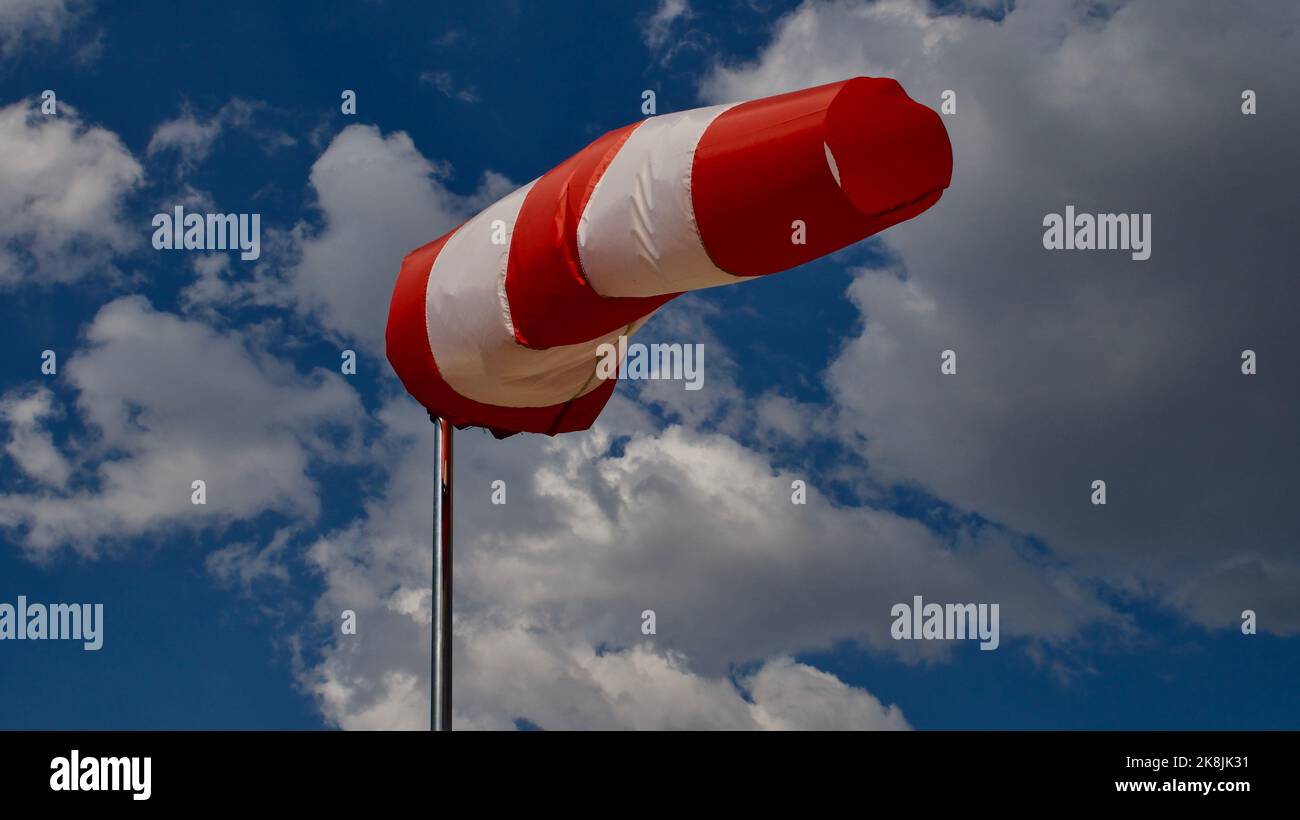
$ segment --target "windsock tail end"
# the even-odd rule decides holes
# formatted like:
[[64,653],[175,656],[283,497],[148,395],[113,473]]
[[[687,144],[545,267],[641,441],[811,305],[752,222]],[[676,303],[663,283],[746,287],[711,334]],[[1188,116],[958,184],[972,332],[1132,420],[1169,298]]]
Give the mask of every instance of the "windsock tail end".
[[426,295],[433,262],[453,232],[411,252],[404,258],[393,292],[386,331],[387,358],[407,391],[432,415],[446,419],[458,428],[483,427],[499,439],[521,432],[553,435],[589,429],[612,395],[618,379],[608,379],[595,389],[567,402],[539,407],[507,407],[478,402],[460,395],[444,379],[433,356],[427,333]]

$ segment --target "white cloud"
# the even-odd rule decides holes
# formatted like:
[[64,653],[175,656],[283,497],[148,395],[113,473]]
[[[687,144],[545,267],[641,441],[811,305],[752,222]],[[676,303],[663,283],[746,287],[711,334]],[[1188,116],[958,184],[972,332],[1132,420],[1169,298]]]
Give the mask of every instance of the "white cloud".
[[772,730],[896,730],[909,728],[902,714],[896,706],[884,707],[876,698],[865,692],[845,685],[832,675],[785,658],[779,658],[768,662],[744,682],[754,702],[755,720],[761,728]]
[[83,5],[73,0],[0,0],[0,57],[10,57],[23,48],[38,43],[47,44],[56,40],[76,18]]
[[898,730],[910,728],[897,706],[886,706],[865,690],[847,685],[832,676],[786,658],[767,660],[751,675],[734,683],[726,675],[707,676],[691,671],[684,657],[647,643],[615,651],[596,652],[590,645],[519,625],[471,631],[466,640],[470,668],[457,679],[466,707],[456,711],[462,728],[511,728],[513,714],[545,729],[712,730],[799,729]]
[[324,333],[354,340],[371,354],[382,357],[384,331],[391,292],[402,258],[410,251],[440,236],[486,205],[515,188],[507,179],[491,172],[485,173],[474,195],[460,196],[445,187],[449,169],[425,158],[404,131],[384,136],[375,126],[353,125],[339,133],[312,167],[310,181],[324,225],[318,231],[301,222],[292,233],[296,260],[288,274],[288,296],[302,313],[316,321]]
[[661,0],[654,12],[643,19],[642,26],[642,39],[651,54],[661,66],[665,66],[684,51],[704,52],[714,49],[714,40],[703,28],[691,28],[690,23],[698,17],[688,0]]
[[[941,45],[961,38],[976,23],[962,18],[930,16],[926,3],[909,0],[880,0],[874,3],[830,4],[806,2],[776,23],[772,41],[753,62],[734,64],[720,61],[701,81],[701,95],[710,101],[732,101],[758,98],[862,75],[901,77],[934,64]],[[910,94],[917,97],[917,88],[905,85]]]
[[276,532],[268,544],[260,548],[255,544],[247,542],[232,544],[209,553],[205,561],[206,569],[220,582],[227,585],[237,585],[246,593],[251,593],[255,584],[262,581],[289,582],[290,575],[285,555],[292,538],[296,533],[296,528],[285,528]]
[[[547,728],[691,727],[784,728],[841,725],[903,729],[905,720],[867,693],[784,658],[847,639],[912,662],[940,662],[951,646],[889,639],[890,606],[917,593],[936,600],[1001,602],[1003,636],[1050,644],[1071,639],[1083,624],[1114,617],[1064,571],[1026,559],[1002,536],[970,533],[951,547],[924,527],[880,510],[834,507],[811,486],[806,508],[790,504],[791,474],[774,471],[764,458],[727,438],[673,427],[659,433],[639,407],[617,396],[593,432],[554,439],[526,436],[498,441],[464,430],[457,443],[456,722],[461,727],[507,728],[520,718]],[[333,635],[322,661],[305,671],[304,684],[317,695],[327,718],[346,728],[417,728],[428,723],[431,428],[422,411],[403,398],[379,413],[387,431],[368,454],[374,463],[388,465],[388,479],[367,503],[365,516],[317,541],[308,552],[327,588],[316,609],[322,626],[335,626],[343,609],[358,613],[358,636]],[[733,666],[757,661],[761,669],[735,689],[728,676]],[[649,639],[640,633],[642,610],[656,610],[658,635]],[[506,482],[507,505],[490,504],[491,484]],[[609,450],[615,436],[629,436],[619,457]]]
[[446,97],[469,103],[479,102],[480,98],[476,90],[472,85],[459,83],[450,71],[426,71],[420,74],[420,82],[433,87]]
[[[596,652],[590,645],[525,623],[459,624],[453,725],[460,730],[509,730],[521,720],[546,729],[862,729],[909,729],[899,708],[885,706],[864,690],[846,685],[831,676],[782,657],[768,661],[738,687],[726,677],[707,677],[692,672],[678,654],[658,650],[650,643],[616,651]],[[342,646],[315,673],[313,685],[327,716],[349,730],[412,729],[428,727],[428,684],[417,671],[391,671],[374,675],[357,664],[361,649],[355,643]]]
[[[353,457],[362,410],[355,393],[338,374],[320,369],[305,376],[246,343],[239,333],[222,333],[205,324],[154,310],[142,297],[126,297],[105,305],[84,332],[86,342],[60,370],[75,393],[77,411],[88,432],[53,455],[34,457],[30,441],[42,433],[39,427],[21,433],[30,443],[15,459],[24,473],[54,485],[54,489],[0,494],[0,525],[15,531],[15,539],[35,557],[47,557],[62,546],[85,555],[168,532],[217,528],[273,510],[310,523],[320,510],[317,485],[307,471],[314,460],[336,461]],[[198,478],[206,482],[207,506],[191,504],[191,483]],[[11,419],[24,405],[21,393],[3,399]],[[59,460],[76,465],[76,483],[69,488]],[[50,414],[39,407],[26,413],[34,421]]]
[[688,0],[661,0],[660,4],[652,15],[647,19],[642,32],[644,40],[647,46],[656,51],[661,49],[667,44],[673,25],[680,20],[688,20],[692,15]]
[[123,200],[142,181],[143,169],[114,133],[82,122],[74,108],[60,100],[58,116],[44,116],[35,101],[25,100],[0,108],[0,288],[25,283],[49,284],[70,282],[92,272],[110,270],[110,258],[140,243],[145,230],[133,227],[123,220]]
[[187,105],[177,117],[159,124],[154,130],[147,147],[147,152],[151,157],[167,152],[173,152],[179,157],[178,172],[183,176],[208,157],[217,141],[224,132],[234,130],[246,132],[258,142],[264,150],[269,152],[294,145],[295,141],[284,131],[258,124],[258,115],[268,110],[265,103],[233,98],[213,114],[206,116],[196,113]]
[[192,163],[206,158],[222,129],[222,124],[217,117],[201,119],[188,111],[174,119],[163,122],[155,128],[147,148],[148,153],[152,155],[166,150],[175,150]]
[[24,474],[42,484],[62,489],[67,483],[71,470],[68,461],[56,447],[50,434],[45,428],[45,421],[60,416],[60,410],[55,406],[53,393],[47,388],[42,387],[28,392],[16,392],[0,397],[0,420],[8,425],[10,433],[4,449]]

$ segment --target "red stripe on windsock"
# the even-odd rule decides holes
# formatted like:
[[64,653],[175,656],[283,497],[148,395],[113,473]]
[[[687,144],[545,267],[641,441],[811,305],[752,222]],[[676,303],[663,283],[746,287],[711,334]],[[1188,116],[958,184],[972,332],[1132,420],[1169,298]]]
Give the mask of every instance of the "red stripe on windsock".
[[541,349],[590,341],[640,319],[679,294],[673,293],[647,297],[602,297],[590,286],[583,273],[577,245],[577,225],[598,180],[639,122],[607,133],[540,178],[528,193],[513,230],[505,284],[506,295],[516,339],[526,347]]
[[[704,133],[696,152],[692,176],[692,198],[703,243],[711,259],[720,269],[738,276],[759,276],[785,270],[831,253],[914,216],[933,205],[951,180],[952,155],[947,133],[936,112],[911,100],[893,79],[857,78],[740,104],[721,114]],[[805,224],[806,244],[792,243],[796,219]],[[826,155],[828,147],[840,173],[837,183]]]
[[446,418],[459,427],[474,425],[486,427],[499,437],[521,431],[553,434],[584,430],[590,427],[612,395],[617,383],[617,378],[609,379],[591,392],[570,402],[542,407],[503,407],[476,402],[455,392],[441,376],[429,345],[426,324],[426,294],[433,263],[449,238],[455,230],[413,251],[404,258],[394,289],[386,332],[387,357],[408,392],[433,414]]

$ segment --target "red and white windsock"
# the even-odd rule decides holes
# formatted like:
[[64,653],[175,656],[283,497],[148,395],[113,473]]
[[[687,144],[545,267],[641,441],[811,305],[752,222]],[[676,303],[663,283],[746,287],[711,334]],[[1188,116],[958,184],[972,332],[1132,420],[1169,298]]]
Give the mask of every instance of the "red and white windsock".
[[607,133],[552,170],[500,200],[449,233],[406,255],[392,297],[387,332],[387,356],[408,391],[430,411],[458,426],[484,426],[500,436],[522,431],[552,434],[588,429],[611,396],[617,380],[598,376],[598,346],[632,335],[658,308],[683,292],[734,283],[801,265],[918,215],[936,203],[951,180],[952,154],[946,131],[937,113],[913,101],[893,79],[856,78],[783,95],[656,116]]

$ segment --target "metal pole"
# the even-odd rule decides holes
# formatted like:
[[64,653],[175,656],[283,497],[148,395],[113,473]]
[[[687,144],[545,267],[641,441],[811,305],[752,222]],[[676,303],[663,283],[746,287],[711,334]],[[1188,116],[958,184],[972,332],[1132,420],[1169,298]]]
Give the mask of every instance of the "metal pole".
[[433,731],[450,731],[452,711],[452,608],[453,536],[452,484],[453,478],[453,425],[445,419],[430,416],[436,427],[435,442],[435,475],[433,529],[434,560],[433,565],[433,617],[431,697],[431,723]]

